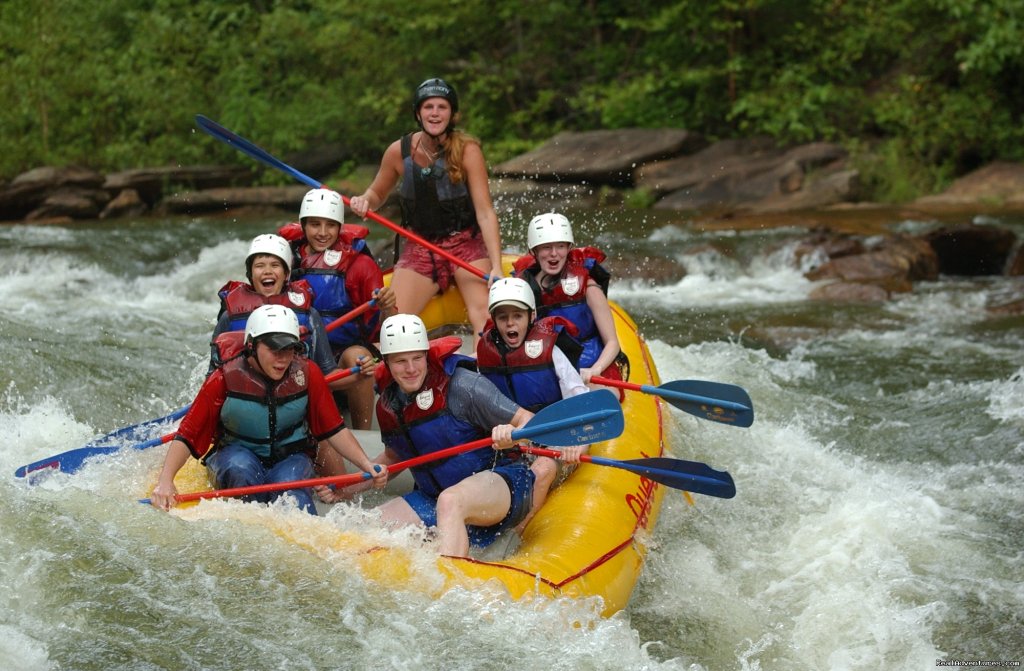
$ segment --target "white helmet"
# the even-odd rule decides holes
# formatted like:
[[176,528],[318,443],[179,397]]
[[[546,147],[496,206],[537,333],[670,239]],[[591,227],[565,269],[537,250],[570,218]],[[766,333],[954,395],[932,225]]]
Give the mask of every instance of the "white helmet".
[[247,277],[251,274],[252,259],[257,255],[271,255],[277,257],[284,262],[286,276],[290,271],[293,257],[290,245],[283,237],[273,234],[262,234],[252,240],[246,259]]
[[419,316],[408,314],[396,314],[386,319],[383,323],[380,330],[380,346],[379,350],[383,355],[403,352],[427,350],[429,345],[426,327]]
[[257,340],[266,344],[273,350],[277,351],[300,344],[299,325],[296,314],[289,308],[278,305],[263,305],[252,312],[246,321],[245,334],[245,343],[252,343]]
[[488,311],[492,314],[497,307],[504,305],[511,305],[532,311],[536,311],[536,306],[534,292],[526,281],[520,278],[514,277],[510,278],[501,278],[495,281],[490,288],[488,300]]
[[302,201],[299,216],[301,223],[307,217],[314,216],[321,217],[338,222],[340,225],[344,221],[344,204],[340,194],[332,190],[324,188],[316,188],[307,192]]
[[534,217],[528,225],[527,238],[527,248],[532,251],[538,245],[560,242],[568,242],[571,247],[574,243],[572,228],[567,218],[563,215],[555,213],[547,213]]

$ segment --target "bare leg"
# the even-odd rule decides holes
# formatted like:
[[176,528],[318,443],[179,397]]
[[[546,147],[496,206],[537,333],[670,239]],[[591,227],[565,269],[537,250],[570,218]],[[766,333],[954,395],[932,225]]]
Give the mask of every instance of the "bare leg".
[[393,271],[391,286],[396,296],[396,309],[398,313],[419,315],[430,300],[437,292],[439,287],[432,279],[407,268],[398,268]]
[[[474,352],[481,332],[490,316],[487,309],[488,297],[488,287],[487,283],[474,274],[460,267],[455,270],[454,275],[456,284],[462,296],[473,330],[473,344]],[[471,264],[489,274],[491,267],[489,259],[480,259]]]
[[531,466],[531,470],[535,473],[535,480],[531,510],[520,524],[516,526],[515,531],[521,535],[528,523],[544,503],[558,473],[558,461],[549,457],[538,457]]
[[381,513],[382,519],[388,526],[394,527],[414,525],[423,526],[423,522],[409,504],[403,498],[399,497],[388,501],[377,508]]
[[466,525],[488,526],[499,523],[508,513],[511,503],[511,493],[505,480],[500,476],[490,471],[482,471],[441,492],[437,502],[437,528],[440,541],[439,549],[441,554],[449,556],[467,556],[469,551],[469,540]]

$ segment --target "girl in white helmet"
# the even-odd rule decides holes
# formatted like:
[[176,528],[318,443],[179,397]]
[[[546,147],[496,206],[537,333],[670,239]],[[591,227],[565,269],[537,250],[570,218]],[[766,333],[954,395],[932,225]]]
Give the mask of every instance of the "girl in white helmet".
[[589,385],[592,375],[621,380],[621,373],[616,363],[620,356],[620,349],[610,307],[606,295],[610,275],[600,264],[605,258],[604,252],[592,247],[575,247],[572,228],[566,216],[555,213],[546,213],[533,218],[527,229],[527,245],[530,253],[515,261],[515,274],[528,282],[535,293],[538,316],[562,316],[578,327],[578,338],[584,348],[579,360],[580,375]]
[[[398,185],[404,225],[438,247],[495,278],[501,275],[501,242],[498,221],[489,190],[485,160],[479,141],[454,127],[459,107],[456,91],[443,79],[434,78],[424,81],[415,91],[412,111],[420,129],[392,143],[385,151],[376,177],[364,193],[349,200],[352,211],[361,217],[383,205],[393,189]],[[391,285],[396,293],[398,311],[419,314],[432,296],[445,290],[454,280],[466,305],[475,341],[487,320],[487,284],[474,274],[448,261],[416,242],[406,241],[396,265]]]
[[[313,478],[316,447],[319,440],[328,444],[333,451],[373,476],[373,486],[382,487],[387,483],[387,469],[372,463],[342,419],[319,369],[297,353],[304,348],[299,336],[299,324],[295,313],[285,306],[267,305],[255,309],[246,321],[243,352],[224,363],[207,378],[169,445],[159,480],[150,498],[153,506],[167,510],[176,504],[174,478],[190,456],[203,460],[218,488],[235,488]],[[288,490],[303,510],[316,515],[311,489]],[[282,493],[255,495],[251,499],[266,502]]]
[[[551,404],[589,391],[577,370],[575,362],[581,353],[581,347],[575,339],[576,327],[566,319],[556,316],[536,319],[535,297],[529,284],[520,278],[501,278],[491,285],[488,306],[493,326],[485,331],[476,348],[478,370],[506,395],[521,406],[535,413]],[[530,467],[536,476],[531,513],[516,529],[521,530],[543,504],[551,488],[556,484],[560,471],[559,462],[549,457],[536,457]],[[589,446],[568,446],[561,449],[561,462],[568,465],[579,463],[579,456],[587,452]],[[566,466],[563,475],[567,475],[574,466]]]
[[[286,225],[279,230],[280,235],[290,241],[294,257],[291,278],[293,283],[303,280],[309,284],[314,296],[312,305],[327,323],[327,333],[333,355],[341,368],[363,366],[362,375],[347,378],[335,388],[345,397],[338,401],[349,408],[353,429],[370,429],[374,404],[373,367],[369,363],[377,358],[376,342],[380,318],[394,313],[395,296],[390,287],[383,287],[383,272],[367,248],[365,238],[368,233],[366,227],[344,224],[344,204],[340,194],[330,189],[316,188],[305,194],[300,208],[299,222]],[[369,311],[337,328],[329,328],[331,322],[372,299],[376,299],[376,310]]]
[[[377,370],[378,387],[377,418],[386,451],[375,461],[391,464],[490,436],[496,450],[513,446],[512,431],[525,425],[533,415],[502,394],[491,382],[473,370],[473,359],[456,353],[462,340],[455,336],[429,341],[426,329],[419,316],[399,314],[386,319],[381,329],[380,350],[386,363]],[[413,468],[416,490],[380,506],[384,521],[394,524],[417,524],[436,529],[440,554],[466,557],[471,545],[484,547],[519,524],[531,510],[534,475],[527,463],[511,454],[482,447]],[[326,500],[332,500],[330,491],[324,488],[317,491]]]

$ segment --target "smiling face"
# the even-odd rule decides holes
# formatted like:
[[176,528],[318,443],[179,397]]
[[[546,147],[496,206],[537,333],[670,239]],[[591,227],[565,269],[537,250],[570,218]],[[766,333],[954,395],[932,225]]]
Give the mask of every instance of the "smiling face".
[[293,346],[278,350],[273,350],[265,342],[257,341],[255,345],[255,359],[263,373],[272,380],[277,381],[281,380],[285,375],[296,354],[296,350]]
[[522,345],[529,327],[530,310],[513,305],[500,305],[492,312],[492,318],[499,335],[510,348],[514,349]]
[[427,353],[423,351],[411,351],[384,355],[384,360],[400,389],[407,394],[417,393],[423,386],[427,373]]
[[260,254],[253,258],[250,275],[253,288],[262,296],[272,296],[282,292],[287,277],[286,264],[277,256]]
[[421,125],[424,131],[435,138],[445,133],[450,123],[452,116],[451,106],[447,99],[439,97],[434,97],[424,100],[418,111]]
[[556,275],[560,274],[565,264],[570,247],[570,244],[566,242],[556,242],[538,245],[533,249],[533,253],[539,264],[541,271],[548,275]]
[[319,216],[311,216],[303,218],[302,227],[308,242],[313,251],[319,253],[331,247],[338,240],[341,226],[339,222]]

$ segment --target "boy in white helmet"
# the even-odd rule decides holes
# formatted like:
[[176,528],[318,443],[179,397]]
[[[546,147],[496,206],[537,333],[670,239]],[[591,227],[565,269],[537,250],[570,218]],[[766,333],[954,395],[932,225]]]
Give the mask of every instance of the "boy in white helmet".
[[[521,278],[500,278],[490,287],[488,308],[491,316],[490,328],[485,331],[476,348],[478,370],[506,395],[521,406],[535,413],[551,404],[589,391],[574,365],[573,359],[578,359],[582,347],[572,338],[577,333],[575,325],[560,317],[547,317],[535,321],[536,310],[533,289]],[[531,514],[518,526],[521,531],[543,504],[559,473],[558,461],[548,457],[537,457],[530,468],[536,476]],[[569,446],[561,449],[563,463],[575,465],[588,446]]]
[[[221,311],[211,339],[211,370],[221,363],[214,342],[221,333],[244,330],[246,320],[254,310],[263,305],[281,305],[294,311],[301,327],[305,329],[304,339],[308,338],[308,355],[326,376],[338,367],[332,353],[322,318],[313,305],[313,295],[308,283],[301,281],[290,282],[288,278],[293,261],[290,245],[284,238],[273,234],[265,234],[255,237],[250,244],[245,263],[247,282],[229,281],[218,292],[221,302]],[[340,388],[344,379],[331,383],[332,389]],[[373,361],[368,359],[364,364],[372,371]]]
[[[291,242],[294,259],[291,275],[292,283],[302,280],[308,283],[314,296],[312,305],[327,323],[327,333],[333,355],[341,368],[349,368],[377,358],[378,353],[374,345],[381,316],[386,317],[395,312],[395,294],[389,287],[384,287],[382,270],[369,252],[365,239],[368,232],[365,226],[344,225],[344,204],[340,194],[330,189],[318,188],[308,191],[301,204],[298,224],[293,223],[280,228],[279,233]],[[354,429],[370,429],[374,402],[373,367],[364,367],[361,375],[348,378],[334,388],[346,396],[342,402],[348,407]],[[372,299],[376,299],[376,308],[336,328],[331,328],[329,323]]]
[[[321,371],[297,353],[304,348],[299,336],[299,324],[294,312],[285,306],[267,305],[255,309],[246,321],[243,351],[209,374],[169,445],[158,483],[151,496],[152,505],[165,510],[176,505],[174,477],[190,456],[203,460],[217,488],[233,488],[313,478],[316,447],[319,440],[372,476],[374,486],[383,487],[387,481],[386,469],[372,463],[340,416]],[[302,509],[316,515],[311,489],[288,490]],[[282,493],[254,495],[256,501],[269,501]]]
[[[490,436],[496,450],[513,446],[512,431],[525,425],[533,415],[506,397],[474,369],[474,359],[457,354],[462,339],[451,337],[430,341],[422,320],[416,315],[396,314],[382,324],[380,348],[385,364],[376,371],[379,390],[377,417],[386,451],[375,459],[380,463],[391,464]],[[394,524],[413,524],[436,528],[440,553],[451,556],[466,556],[471,545],[486,546],[521,522],[531,509],[534,475],[525,462],[516,455],[483,447],[413,468],[416,490],[380,506],[384,521]]]

